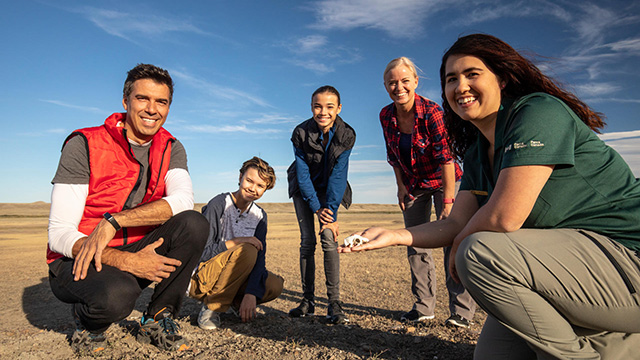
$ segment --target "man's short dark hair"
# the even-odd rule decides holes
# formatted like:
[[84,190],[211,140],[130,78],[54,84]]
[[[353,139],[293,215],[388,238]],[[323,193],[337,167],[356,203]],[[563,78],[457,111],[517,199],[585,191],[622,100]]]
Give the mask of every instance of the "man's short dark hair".
[[132,69],[128,71],[127,77],[124,84],[123,93],[124,98],[128,98],[132,91],[134,82],[141,79],[151,79],[157,82],[157,83],[166,85],[169,89],[170,93],[169,103],[171,103],[173,95],[173,88],[174,84],[167,70],[161,68],[154,65],[140,63]]
[[244,162],[240,170],[240,176],[242,177],[248,169],[252,167],[256,169],[261,179],[265,181],[266,185],[266,190],[272,189],[275,185],[276,177],[274,169],[265,161],[263,159],[254,156],[253,158],[248,160]]

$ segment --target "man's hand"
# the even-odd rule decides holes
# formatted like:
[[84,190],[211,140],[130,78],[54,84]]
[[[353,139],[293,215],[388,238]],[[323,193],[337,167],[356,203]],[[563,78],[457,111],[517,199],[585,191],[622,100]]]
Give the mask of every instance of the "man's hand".
[[[88,269],[91,263],[95,258],[95,266],[97,271],[102,271],[102,255],[103,251],[109,242],[112,240],[116,233],[115,229],[107,220],[102,219],[90,235],[82,241],[83,240],[78,241],[74,247],[74,265],[73,267],[74,281],[85,279],[87,274]],[[75,248],[79,245],[79,249]]]
[[327,208],[320,208],[316,213],[321,224],[324,225],[334,222],[333,213],[333,211]]
[[137,277],[147,279],[155,282],[159,282],[167,278],[175,271],[177,267],[181,266],[181,261],[156,254],[155,249],[162,245],[164,240],[161,238],[156,241],[148,245],[138,252],[132,253],[122,253],[127,255],[124,261],[124,265],[122,270],[129,272]]
[[255,295],[249,294],[247,292],[244,296],[239,309],[239,313],[241,318],[243,322],[247,322],[253,320],[256,316],[256,299]]
[[355,233],[367,238],[371,241],[358,246],[350,247],[338,246],[338,253],[358,252],[377,249],[400,244],[398,230],[389,230],[378,227],[372,227],[360,233]]
[[335,222],[333,222],[322,225],[320,232],[321,233],[326,229],[330,229],[332,232],[334,236],[334,241],[336,242],[338,241],[339,231],[339,226],[337,221]]
[[252,237],[237,237],[226,241],[227,250],[242,243],[248,243],[252,245],[259,251],[263,250],[263,245],[261,241],[255,237],[251,236]]

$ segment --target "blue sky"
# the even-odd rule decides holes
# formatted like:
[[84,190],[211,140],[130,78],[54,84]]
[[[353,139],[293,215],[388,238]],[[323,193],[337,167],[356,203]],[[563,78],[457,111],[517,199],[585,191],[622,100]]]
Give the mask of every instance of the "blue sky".
[[101,124],[110,113],[122,111],[122,87],[127,71],[138,63],[152,63],[169,70],[176,84],[174,99],[165,127],[183,142],[187,151],[196,202],[206,202],[214,195],[237,188],[238,169],[243,161],[258,154],[276,168],[279,182],[261,200],[268,202],[288,202],[285,170],[294,158],[289,137],[294,126],[311,116],[310,95],[318,87],[329,83],[341,92],[343,103],[342,117],[357,131],[357,141],[351,157],[349,178],[356,203],[396,203],[395,179],[387,160],[378,115],[381,108],[391,102],[382,84],[382,73],[388,61],[399,56],[410,56],[422,70],[418,93],[441,103],[438,76],[441,54],[461,35],[480,32],[496,35],[519,50],[538,55],[534,60],[547,73],[558,79],[609,120],[603,138],[627,158],[636,175],[640,177],[640,71],[640,3],[636,1],[576,1],[444,0],[196,1],[20,1],[4,1],[0,9],[0,34],[1,124],[0,145],[2,174],[0,202],[50,201],[51,182],[64,138],[74,129]]

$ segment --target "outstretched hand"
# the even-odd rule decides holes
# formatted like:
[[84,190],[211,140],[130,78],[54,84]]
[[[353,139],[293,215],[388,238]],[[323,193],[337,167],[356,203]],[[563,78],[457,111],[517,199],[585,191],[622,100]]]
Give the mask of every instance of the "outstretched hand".
[[159,282],[167,278],[182,264],[179,260],[167,257],[157,254],[155,250],[163,244],[163,238],[159,238],[158,240],[148,245],[138,252],[130,253],[126,259],[125,270],[137,277],[147,279],[155,282]]
[[358,252],[383,248],[399,244],[399,239],[397,231],[384,229],[379,227],[373,227],[356,234],[369,239],[370,241],[361,245],[352,247],[338,246],[338,252],[341,253]]

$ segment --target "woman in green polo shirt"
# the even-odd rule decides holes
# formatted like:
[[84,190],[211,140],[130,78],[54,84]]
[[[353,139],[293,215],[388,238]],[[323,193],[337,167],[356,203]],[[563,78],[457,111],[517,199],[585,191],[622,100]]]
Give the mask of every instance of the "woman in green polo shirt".
[[601,141],[594,132],[605,126],[601,116],[572,94],[564,90],[506,43],[490,35],[476,34],[459,38],[443,57],[440,73],[444,104],[444,116],[454,155],[464,160],[464,176],[450,216],[445,220],[396,231],[372,227],[361,234],[373,241],[360,247],[342,248],[342,252],[369,250],[396,244],[429,248],[452,245],[451,273],[459,278],[488,316],[475,351],[475,359],[626,359],[637,358],[637,345],[640,339],[640,259],[635,255],[640,246],[640,184],[620,155]]

